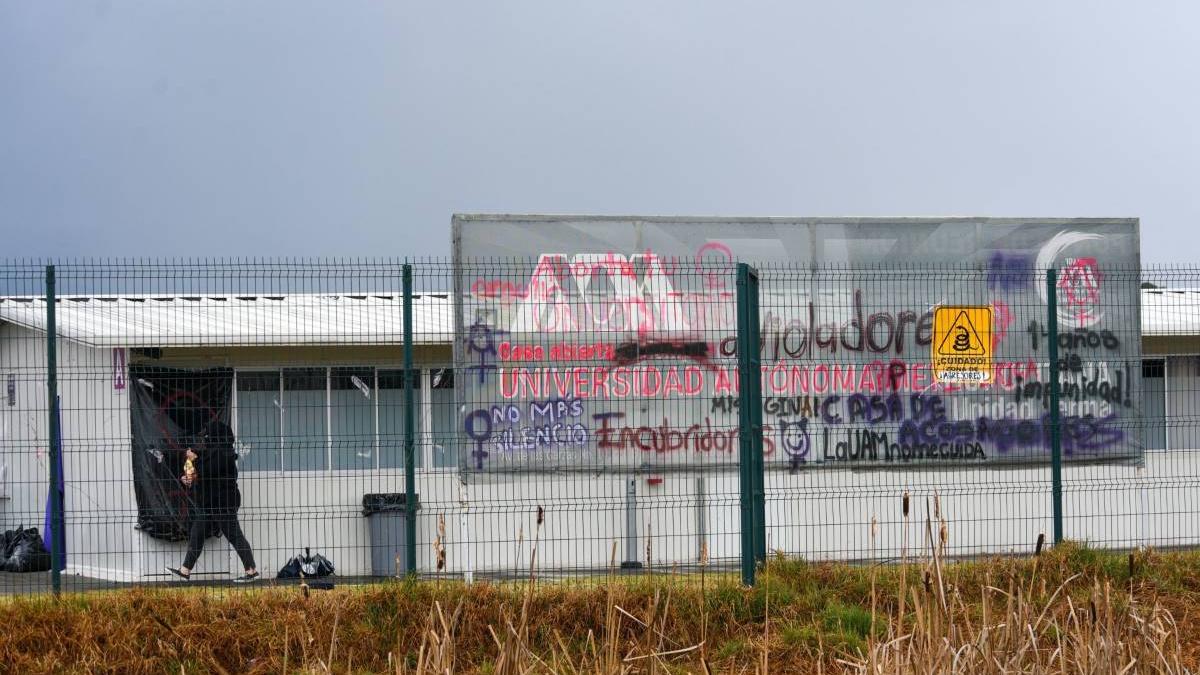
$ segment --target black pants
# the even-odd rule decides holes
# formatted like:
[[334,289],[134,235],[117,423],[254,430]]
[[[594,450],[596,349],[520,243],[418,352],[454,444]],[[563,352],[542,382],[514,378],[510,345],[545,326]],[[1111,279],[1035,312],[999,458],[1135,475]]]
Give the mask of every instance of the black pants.
[[237,518],[237,506],[222,506],[200,507],[197,512],[197,516],[191,525],[188,550],[182,566],[189,569],[193,568],[201,553],[206,538],[214,523],[222,534],[235,549],[245,569],[254,569],[256,565],[250,545],[243,533]]

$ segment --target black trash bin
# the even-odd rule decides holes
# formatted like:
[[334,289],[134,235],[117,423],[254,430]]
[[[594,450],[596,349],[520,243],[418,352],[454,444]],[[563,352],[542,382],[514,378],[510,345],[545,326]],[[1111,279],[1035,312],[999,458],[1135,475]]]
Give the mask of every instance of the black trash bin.
[[[407,504],[406,493],[378,493],[363,495],[363,514],[368,520],[371,554],[371,571],[374,576],[389,576],[408,573],[406,558]],[[420,508],[419,495],[414,495],[416,510]]]

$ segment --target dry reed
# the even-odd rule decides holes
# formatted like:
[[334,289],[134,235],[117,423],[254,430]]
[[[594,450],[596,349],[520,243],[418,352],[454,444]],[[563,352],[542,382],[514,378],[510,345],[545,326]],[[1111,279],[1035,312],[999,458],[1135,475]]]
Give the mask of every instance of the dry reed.
[[[519,674],[623,675],[637,673],[845,673],[877,675],[955,672],[985,675],[1004,673],[1185,673],[1197,666],[1200,631],[1191,610],[1200,594],[1200,555],[1189,553],[1106,554],[1071,544],[1048,549],[1039,556],[961,563],[946,560],[951,535],[938,498],[926,503],[925,548],[922,560],[907,560],[908,494],[902,508],[904,558],[900,564],[865,567],[775,559],[763,570],[757,588],[742,588],[733,576],[709,569],[707,542],[701,545],[699,575],[661,574],[630,579],[616,574],[617,544],[613,542],[609,575],[602,579],[572,583],[540,581],[536,567],[544,513],[540,512],[530,542],[528,578],[521,584],[397,581],[306,596],[289,586],[232,593],[175,589],[146,589],[75,596],[0,600],[0,647],[4,669],[13,672],[353,673],[386,672],[396,675]],[[871,522],[870,539],[875,548],[878,524]]]

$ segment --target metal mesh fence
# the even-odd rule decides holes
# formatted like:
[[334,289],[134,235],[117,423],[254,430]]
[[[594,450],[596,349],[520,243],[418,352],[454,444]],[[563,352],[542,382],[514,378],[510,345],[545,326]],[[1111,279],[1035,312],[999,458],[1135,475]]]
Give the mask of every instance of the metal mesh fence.
[[[1033,551],[1039,536],[1052,539],[1054,498],[1050,470],[1052,436],[1059,435],[1064,469],[1062,502],[1067,535],[1102,545],[1150,544],[1122,521],[1141,512],[1140,505],[1099,496],[1110,486],[1126,485],[1147,472],[1137,466],[1143,447],[1143,390],[1138,271],[1110,269],[1085,303],[1069,304],[1061,281],[1047,291],[1045,273],[1026,269],[895,268],[804,271],[785,268],[765,271],[764,312],[764,410],[783,427],[806,422],[810,444],[804,470],[768,475],[768,529],[771,548],[819,559],[894,559],[928,546],[926,517],[937,534],[940,519],[947,520],[947,553],[962,556]],[[968,332],[952,330],[944,338],[934,330],[937,308],[989,307],[992,354],[989,383],[939,383],[932,363],[937,354],[954,352],[953,341]],[[1049,346],[1047,293],[1062,297],[1067,312],[1058,316],[1057,360]],[[1051,419],[1052,358],[1061,384],[1061,420]]]
[[[742,436],[737,285],[733,266],[625,260],[620,267],[598,259],[591,264],[517,260],[411,261],[411,369],[405,370],[405,260],[82,262],[55,265],[54,340],[50,342],[46,267],[18,262],[0,267],[0,371],[6,383],[0,441],[0,530],[8,531],[4,561],[29,561],[35,572],[0,572],[4,592],[38,592],[55,583],[42,550],[59,549],[63,590],[172,581],[198,528],[204,551],[191,566],[195,581],[225,582],[250,566],[218,531],[233,510],[264,579],[287,578],[307,552],[324,556],[344,579],[379,579],[405,573],[478,579],[526,576],[535,544],[539,574],[572,579],[604,573],[732,569],[741,558]],[[766,548],[811,559],[891,559],[927,545],[926,516],[947,521],[946,553],[963,556],[1027,552],[1054,533],[1053,445],[1061,447],[1061,526],[1066,537],[1105,547],[1192,546],[1199,542],[1194,378],[1200,377],[1200,298],[1197,268],[1089,269],[1086,262],[1047,273],[1027,268],[827,267],[774,264],[758,268]],[[987,309],[987,325],[972,325],[955,352],[956,326],[946,328],[948,355],[988,346],[987,381],[939,382],[932,364],[939,349],[938,308]],[[228,425],[236,469],[236,505],[229,471],[219,472],[213,422]],[[54,527],[50,468],[61,457],[62,527]],[[51,442],[51,381],[58,391],[61,444]],[[13,555],[31,527],[43,546]],[[406,448],[411,447],[415,495],[406,495]],[[408,504],[416,505],[413,540],[406,535]],[[189,448],[198,479],[187,482]],[[1050,414],[1057,379],[1060,416]]]

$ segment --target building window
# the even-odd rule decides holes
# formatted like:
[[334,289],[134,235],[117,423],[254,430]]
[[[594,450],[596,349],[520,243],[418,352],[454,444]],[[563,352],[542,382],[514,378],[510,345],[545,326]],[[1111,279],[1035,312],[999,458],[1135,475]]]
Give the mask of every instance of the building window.
[[294,368],[282,370],[283,386],[282,406],[283,466],[284,471],[300,471],[325,469],[328,465],[327,403],[327,368]]
[[[238,442],[242,452],[240,466],[243,471],[285,470],[289,471],[402,469],[404,465],[404,383],[402,370],[369,367],[298,368],[264,371],[236,371],[237,395],[234,414]],[[422,403],[421,371],[413,370],[413,391],[415,406],[415,467],[425,468],[420,407]]]
[[330,389],[329,412],[332,468],[336,470],[373,469],[377,467],[378,445],[376,430],[376,395],[375,372],[373,368],[332,368],[330,374]]
[[[379,407],[378,413],[379,425],[379,438],[380,468],[401,468],[405,467],[404,456],[405,428],[404,423],[404,385],[403,370],[390,370],[380,369],[378,373]],[[413,392],[415,404],[414,419],[416,427],[414,431],[418,436],[414,437],[414,459],[416,468],[424,468],[423,454],[419,445],[421,396],[420,371],[414,369],[412,373],[413,381]]]
[[240,462],[242,470],[281,470],[281,458],[281,403],[280,375],[278,371],[257,372],[251,371],[238,371],[236,375],[236,434],[242,456]]
[[1143,447],[1147,450],[1157,450],[1166,449],[1166,400],[1165,375],[1165,361],[1161,359],[1145,359],[1142,363],[1142,378],[1143,396],[1141,397],[1143,426],[1142,435]]
[[452,468],[458,466],[457,429],[456,423],[458,416],[455,409],[454,388],[454,373],[452,369],[431,369],[430,376],[431,426],[430,441],[432,448],[432,463],[435,468]]

